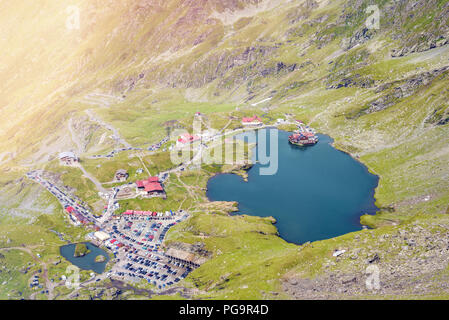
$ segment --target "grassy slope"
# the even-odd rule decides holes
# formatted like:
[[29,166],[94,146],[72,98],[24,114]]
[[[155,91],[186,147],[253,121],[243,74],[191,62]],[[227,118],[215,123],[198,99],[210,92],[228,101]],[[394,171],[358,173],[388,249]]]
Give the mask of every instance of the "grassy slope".
[[[78,102],[95,88],[118,95],[126,94],[126,101],[114,103],[107,109],[95,109],[101,118],[115,126],[126,140],[134,145],[157,142],[166,135],[165,122],[175,119],[188,129],[194,112],[200,111],[208,115],[211,125],[218,129],[225,126],[229,112],[236,116],[261,112],[242,101],[255,95],[251,102],[258,101],[272,95],[272,100],[258,106],[271,108],[268,115],[275,119],[286,113],[291,113],[334,137],[336,146],[357,156],[382,179],[376,193],[379,206],[396,208],[394,212],[386,210],[374,217],[364,217],[364,222],[373,226],[383,226],[407,221],[419,214],[445,213],[449,197],[447,185],[448,127],[424,123],[425,119],[448,98],[446,78],[440,78],[421,88],[411,97],[398,100],[395,105],[383,111],[351,119],[346,116],[358,112],[383,93],[376,93],[373,88],[352,87],[333,90],[325,90],[329,75],[334,80],[359,74],[380,84],[403,79],[416,73],[443,66],[447,52],[431,57],[426,52],[392,60],[388,51],[397,44],[389,35],[398,31],[390,27],[391,20],[385,17],[380,31],[368,42],[334,57],[342,39],[350,36],[363,25],[363,9],[346,7],[351,27],[333,26],[342,13],[342,1],[337,1],[326,7],[311,10],[308,18],[289,24],[297,4],[292,4],[225,26],[218,23],[210,27],[203,26],[201,20],[192,19],[185,25],[176,23],[189,9],[169,0],[155,16],[136,15],[135,7],[125,2],[95,12],[98,28],[90,32],[91,24],[82,24],[81,41],[76,46],[67,44],[73,40],[73,34],[61,43],[62,37],[67,36],[60,28],[53,28],[64,35],[53,36],[48,53],[20,53],[25,65],[34,57],[56,61],[65,67],[42,72],[42,67],[26,73],[29,83],[24,84],[24,75],[2,87],[3,91],[13,89],[8,107],[2,111],[5,116],[36,101],[33,112],[23,112],[33,131],[4,139],[2,150],[17,151],[21,156],[4,168],[10,171],[1,178],[8,182],[19,177],[25,172],[21,162],[32,154],[40,137],[55,127],[61,130],[71,111],[97,107]],[[169,241],[204,241],[217,257],[192,274],[187,283],[208,291],[200,297],[214,297],[271,298],[270,291],[279,291],[280,285],[277,279],[291,269],[309,276],[323,272],[319,267],[331,250],[354,240],[354,234],[320,242],[297,255],[297,247],[286,243],[275,236],[275,229],[269,222],[253,217],[230,217],[202,212],[197,205],[206,201],[203,190],[186,188],[184,184],[205,186],[208,173],[172,177],[167,187],[169,200],[133,200],[121,202],[122,208],[166,210],[180,207],[198,210],[194,218],[179,226],[168,234]],[[228,70],[217,68],[219,55],[229,59],[245,51],[249,45],[277,47],[273,54],[259,57],[257,67],[248,62]],[[117,168],[126,167],[132,173],[139,166],[124,156],[101,163],[102,167],[96,168],[98,160],[83,159],[87,170],[94,173],[101,182],[108,182]],[[78,171],[64,169],[63,182],[75,186],[79,196],[90,204],[96,202],[95,189]],[[48,232],[49,224],[38,224],[22,234],[16,225],[6,225],[15,231],[31,244],[40,243],[37,233]],[[261,70],[275,66],[280,61],[286,64],[296,63],[300,68],[293,72],[261,76]],[[167,168],[164,153],[144,158],[151,172]],[[425,29],[430,19],[407,20],[404,30]],[[146,76],[129,91],[125,80],[134,79],[143,71]],[[213,30],[203,43],[193,47],[192,42],[207,29]],[[63,12],[64,8],[49,1],[43,12]],[[40,83],[39,90],[29,97],[26,89],[33,83]],[[310,22],[325,15],[330,17],[323,23]],[[64,24],[65,16],[60,13],[54,23]],[[332,35],[331,40],[322,44],[319,36]],[[165,60],[148,61],[164,52]],[[44,76],[56,79],[45,86]],[[56,213],[51,219],[53,225],[61,217]],[[211,77],[219,77],[212,82],[202,81]],[[118,26],[119,32],[113,35],[111,30]],[[62,94],[55,90],[65,84]],[[15,65],[14,60],[7,60],[6,65]],[[207,234],[206,238],[198,238],[200,232]],[[180,88],[166,88],[174,83]],[[374,232],[388,232],[384,227]],[[67,234],[78,234],[73,230],[67,230]],[[423,201],[428,194],[432,200]],[[294,29],[287,37],[286,30]],[[25,95],[30,100],[20,101]],[[86,4],[80,1],[83,11]],[[376,1],[382,6],[386,1]]]

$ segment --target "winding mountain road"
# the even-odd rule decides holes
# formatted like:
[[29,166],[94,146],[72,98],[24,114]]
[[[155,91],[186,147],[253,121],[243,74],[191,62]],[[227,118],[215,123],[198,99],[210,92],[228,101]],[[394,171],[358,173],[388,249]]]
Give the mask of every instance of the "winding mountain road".
[[96,122],[102,126],[103,127],[112,132],[113,134],[112,138],[118,143],[121,144],[127,148],[132,148],[132,147],[126,140],[121,137],[117,129],[111,125],[105,122],[96,116],[94,114],[92,110],[88,109],[85,111],[89,117],[91,121]]

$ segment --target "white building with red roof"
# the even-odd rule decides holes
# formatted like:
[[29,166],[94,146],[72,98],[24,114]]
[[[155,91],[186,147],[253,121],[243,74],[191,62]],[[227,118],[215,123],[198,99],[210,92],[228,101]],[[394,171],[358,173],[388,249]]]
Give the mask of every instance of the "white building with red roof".
[[263,124],[262,119],[255,115],[252,117],[243,117],[242,120],[242,125],[247,126],[260,126]]
[[188,145],[201,139],[199,136],[188,134],[190,133],[186,133],[182,135],[181,135],[177,141],[177,147],[182,147]]
[[137,186],[136,190],[137,194],[138,194],[145,197],[153,197],[157,196],[164,197],[166,196],[165,191],[163,186],[160,182],[158,177],[150,177],[148,178],[149,179],[136,181],[136,186]]

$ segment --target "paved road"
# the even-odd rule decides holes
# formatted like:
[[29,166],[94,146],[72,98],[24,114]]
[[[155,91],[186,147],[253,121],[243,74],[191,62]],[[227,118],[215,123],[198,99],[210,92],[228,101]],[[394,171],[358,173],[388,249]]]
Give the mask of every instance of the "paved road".
[[127,148],[132,148],[132,146],[125,140],[121,137],[117,129],[111,125],[98,118],[98,117],[94,115],[93,111],[89,109],[88,108],[85,112],[87,113],[91,121],[99,123],[100,125],[113,132],[113,138],[116,142],[121,144],[125,146]]
[[78,150],[77,152],[78,154],[82,154],[84,152],[84,148],[83,144],[76,133],[73,128],[73,120],[74,119],[70,118],[68,124],[68,128],[72,138],[72,140],[76,145]]
[[98,222],[102,225],[107,221],[109,220],[112,215],[115,211],[114,207],[115,199],[120,189],[121,188],[114,188],[114,189],[113,193],[110,194],[110,198],[109,199],[106,213],[100,218],[99,217]]
[[174,168],[160,173],[159,176],[161,176],[165,174],[168,174],[182,171],[187,169],[188,166],[193,163],[200,163],[201,161],[203,151],[207,148],[206,144],[212,141],[220,138],[224,136],[234,135],[240,132],[250,131],[256,129],[263,129],[268,128],[274,126],[268,125],[264,125],[254,128],[246,128],[236,129],[225,133],[221,132],[218,134],[210,138],[210,139],[205,140],[204,139],[202,144],[200,144],[198,151],[192,159]]
[[32,180],[38,183],[49,191],[53,195],[56,197],[61,204],[63,208],[70,206],[74,208],[77,212],[81,214],[85,217],[90,221],[96,223],[97,221],[91,212],[80,204],[79,204],[77,200],[73,198],[69,195],[64,192],[53,183],[43,178],[42,176],[43,170],[36,170],[27,173],[27,177]]

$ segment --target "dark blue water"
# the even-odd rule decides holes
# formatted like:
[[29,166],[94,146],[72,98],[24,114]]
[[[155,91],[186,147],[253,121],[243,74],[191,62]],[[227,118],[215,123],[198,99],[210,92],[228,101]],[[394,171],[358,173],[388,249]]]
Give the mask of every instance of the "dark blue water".
[[[86,255],[82,257],[74,257],[74,255],[76,244],[71,244],[60,247],[60,252],[62,256],[70,262],[75,265],[81,269],[86,270],[91,270],[99,274],[103,273],[105,269],[106,265],[109,260],[109,256],[105,251],[98,247],[86,241],[86,246],[91,252]],[[99,255],[103,256],[107,259],[103,262],[95,262],[95,258]]]
[[[209,180],[207,195],[211,201],[237,201],[239,205],[239,213],[258,216],[274,216],[277,221],[276,225],[282,238],[289,242],[300,244],[307,242],[331,238],[362,229],[360,222],[360,216],[366,213],[373,214],[378,210],[375,205],[374,192],[378,184],[378,177],[368,172],[367,168],[347,154],[334,148],[329,144],[333,141],[330,137],[323,135],[318,135],[320,140],[317,145],[305,148],[290,145],[287,140],[290,133],[283,131],[278,131],[279,166],[276,174],[264,176],[259,174],[260,164],[255,164],[249,171],[248,182],[244,182],[240,176],[229,174],[218,175]],[[252,151],[257,151],[257,147]]]

